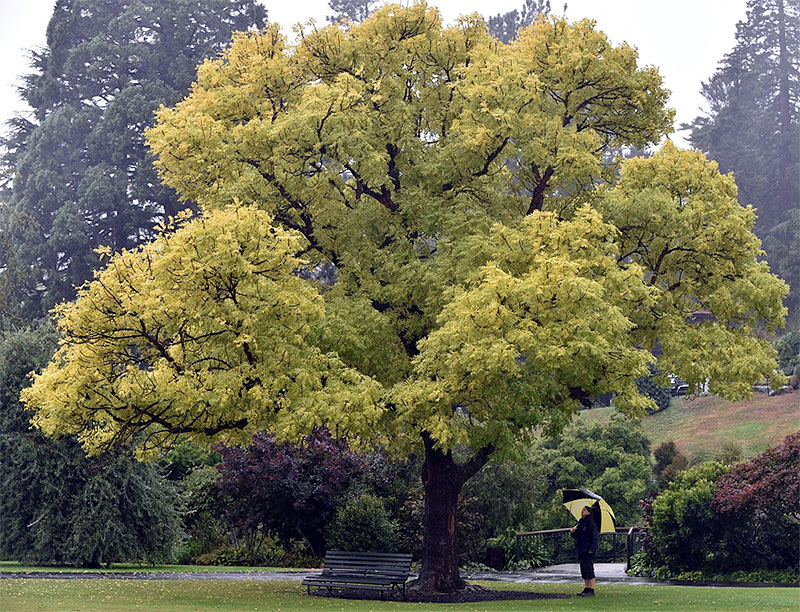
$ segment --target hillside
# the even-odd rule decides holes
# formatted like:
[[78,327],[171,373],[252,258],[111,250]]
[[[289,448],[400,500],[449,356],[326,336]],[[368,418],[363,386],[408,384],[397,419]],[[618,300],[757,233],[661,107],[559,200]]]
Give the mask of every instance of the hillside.
[[[643,418],[643,427],[654,448],[663,442],[674,441],[678,450],[688,456],[700,450],[713,451],[719,448],[724,442],[732,440],[741,444],[747,456],[751,456],[779,443],[788,435],[800,429],[800,391],[787,394],[769,397],[765,394],[757,393],[752,401],[730,402],[717,397],[703,397],[691,400],[676,397],[668,409]],[[601,408],[581,412],[580,418],[590,421],[608,419],[614,412],[614,408]]]

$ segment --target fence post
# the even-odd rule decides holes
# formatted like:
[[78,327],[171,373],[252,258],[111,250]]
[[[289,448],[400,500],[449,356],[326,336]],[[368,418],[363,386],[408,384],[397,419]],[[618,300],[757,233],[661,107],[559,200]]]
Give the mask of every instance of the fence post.
[[626,542],[626,557],[627,555],[626,564],[626,572],[630,570],[633,545],[633,534],[635,528],[631,527],[628,532]]
[[518,563],[521,559],[521,553],[520,534],[516,534],[516,542],[515,559]]

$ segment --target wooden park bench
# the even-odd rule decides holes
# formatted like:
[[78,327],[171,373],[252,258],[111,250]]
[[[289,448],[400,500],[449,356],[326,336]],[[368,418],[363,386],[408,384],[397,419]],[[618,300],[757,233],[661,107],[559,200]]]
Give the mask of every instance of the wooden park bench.
[[309,594],[312,586],[329,589],[357,589],[380,590],[383,598],[383,591],[396,589],[405,600],[405,584],[410,574],[412,558],[410,554],[369,552],[328,551],[325,557],[322,573],[308,576],[301,583],[307,586]]

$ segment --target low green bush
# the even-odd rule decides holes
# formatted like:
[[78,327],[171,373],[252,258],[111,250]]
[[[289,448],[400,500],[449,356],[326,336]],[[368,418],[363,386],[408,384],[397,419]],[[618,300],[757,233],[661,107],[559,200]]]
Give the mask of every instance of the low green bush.
[[289,543],[288,550],[271,539],[267,539],[255,548],[245,544],[238,545],[222,546],[209,552],[198,555],[192,561],[197,565],[230,566],[311,567],[318,565],[318,561],[310,553],[306,545],[298,540],[294,540]]
[[547,550],[539,539],[526,539],[521,542],[520,551],[520,559],[516,559],[516,533],[522,529],[509,527],[500,535],[490,539],[487,544],[504,549],[505,569],[511,571],[516,571],[539,568],[551,563]]
[[637,550],[631,558],[630,562],[630,566],[626,573],[630,576],[641,577],[655,577],[655,569],[652,560],[645,550]]
[[698,570],[681,572],[675,574],[671,573],[665,568],[658,568],[665,570],[656,574],[667,579],[690,582],[719,582],[752,583],[800,584],[800,575],[797,571],[787,570],[772,570],[736,571],[727,573],[711,572]]
[[360,493],[348,499],[346,503],[336,511],[334,519],[328,528],[327,541],[329,549],[338,549],[358,551],[370,551],[393,552],[398,550],[398,526],[396,522],[391,520],[387,511],[381,499],[370,493]]
[[652,535],[659,553],[670,572],[675,573],[689,569],[704,569],[716,567],[720,561],[717,557],[718,552],[716,526],[717,517],[712,504],[716,490],[715,482],[720,475],[729,471],[728,467],[716,462],[708,462],[680,473],[667,489],[653,501],[653,514]]
[[647,552],[659,567],[657,577],[691,576],[698,571],[702,576],[729,575],[740,571],[751,578],[759,572],[788,571],[796,574],[800,561],[800,552],[797,545],[800,528],[796,520],[800,512],[800,489],[797,485],[797,475],[800,470],[800,431],[787,437],[782,444],[770,448],[748,461],[741,461],[730,467],[718,462],[708,462],[681,473],[652,503],[652,516],[644,518],[651,525],[652,545]]

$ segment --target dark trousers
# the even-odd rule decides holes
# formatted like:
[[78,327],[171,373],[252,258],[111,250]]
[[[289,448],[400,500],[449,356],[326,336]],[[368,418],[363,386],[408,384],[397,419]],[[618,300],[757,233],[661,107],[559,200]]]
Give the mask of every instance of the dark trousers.
[[593,565],[593,555],[586,554],[582,554],[578,556],[580,568],[581,576],[584,580],[594,579],[595,575]]

